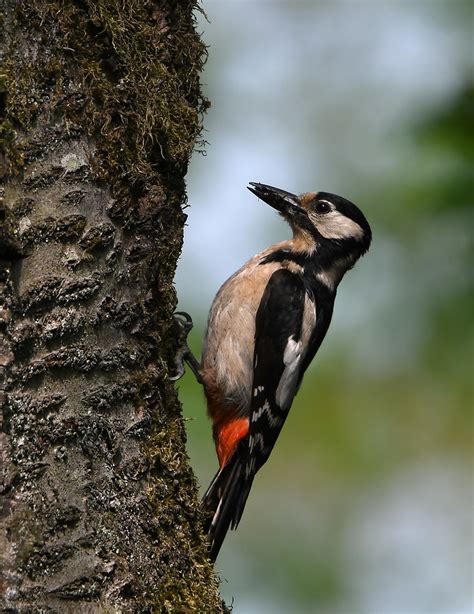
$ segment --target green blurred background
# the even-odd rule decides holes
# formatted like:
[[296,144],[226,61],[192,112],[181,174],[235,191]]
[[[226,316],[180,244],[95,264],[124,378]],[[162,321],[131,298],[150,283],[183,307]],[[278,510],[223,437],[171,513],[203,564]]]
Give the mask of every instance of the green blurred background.
[[[192,313],[196,324],[191,344],[198,355],[208,308],[220,284],[253,254],[290,234],[276,214],[244,189],[248,181],[261,181],[295,192],[323,190],[343,195],[360,205],[372,225],[374,240],[370,252],[342,282],[330,331],[302,386],[272,457],[256,478],[239,531],[228,535],[217,564],[222,580],[222,593],[236,614],[330,613],[419,614],[434,612],[459,614],[473,612],[472,379],[473,375],[472,282],[472,163],[473,159],[472,4],[434,1],[258,2],[203,2],[209,21],[199,16],[199,26],[211,54],[202,80],[212,105],[205,122],[206,156],[194,155],[188,179],[189,219],[176,283],[181,309]],[[218,466],[201,390],[188,374],[178,383],[187,421],[189,453],[203,491]]]

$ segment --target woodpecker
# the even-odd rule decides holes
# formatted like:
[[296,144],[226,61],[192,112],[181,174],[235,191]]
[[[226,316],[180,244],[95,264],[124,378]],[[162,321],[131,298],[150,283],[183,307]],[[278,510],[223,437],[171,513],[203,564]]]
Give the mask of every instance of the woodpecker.
[[219,464],[219,469],[202,499],[208,518],[206,528],[209,539],[209,556],[215,561],[228,529],[238,527],[256,473],[268,459],[282,428],[305,372],[321,344],[330,325],[337,288],[343,276],[368,249],[371,241],[371,229],[365,217],[355,204],[339,196],[324,192],[306,193],[299,196],[265,184],[250,182],[249,190],[280,213],[293,230],[293,237],[270,247],[252,258],[221,286],[211,306],[200,364],[186,351],[184,357],[203,385],[209,414],[213,422],[213,433]]

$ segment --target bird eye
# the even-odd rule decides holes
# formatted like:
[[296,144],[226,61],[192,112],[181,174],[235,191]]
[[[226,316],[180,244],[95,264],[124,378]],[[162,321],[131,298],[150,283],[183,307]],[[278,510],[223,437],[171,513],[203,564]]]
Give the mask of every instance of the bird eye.
[[317,201],[315,205],[315,209],[317,213],[321,213],[322,214],[327,213],[331,211],[331,207],[329,203],[325,201]]

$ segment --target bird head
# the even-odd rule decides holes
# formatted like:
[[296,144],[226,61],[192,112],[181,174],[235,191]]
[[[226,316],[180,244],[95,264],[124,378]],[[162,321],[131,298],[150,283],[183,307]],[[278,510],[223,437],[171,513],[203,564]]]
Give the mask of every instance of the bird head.
[[275,187],[259,183],[251,182],[248,189],[258,197],[278,211],[291,226],[294,233],[294,238],[298,239],[303,251],[316,254],[319,260],[327,260],[328,265],[345,258],[348,269],[369,249],[372,235],[371,229],[364,215],[357,206],[345,198],[326,192],[318,192],[296,195]]

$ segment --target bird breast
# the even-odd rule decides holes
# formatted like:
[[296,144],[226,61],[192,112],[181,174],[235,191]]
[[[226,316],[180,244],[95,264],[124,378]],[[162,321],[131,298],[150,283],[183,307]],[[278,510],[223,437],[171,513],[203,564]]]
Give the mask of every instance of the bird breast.
[[219,390],[225,402],[236,407],[239,414],[246,415],[250,409],[253,374],[253,365],[255,338],[255,317],[265,288],[271,276],[282,265],[276,262],[258,264],[266,255],[265,251],[253,258],[223,284],[216,296],[210,310],[202,358],[202,373],[205,389]]

